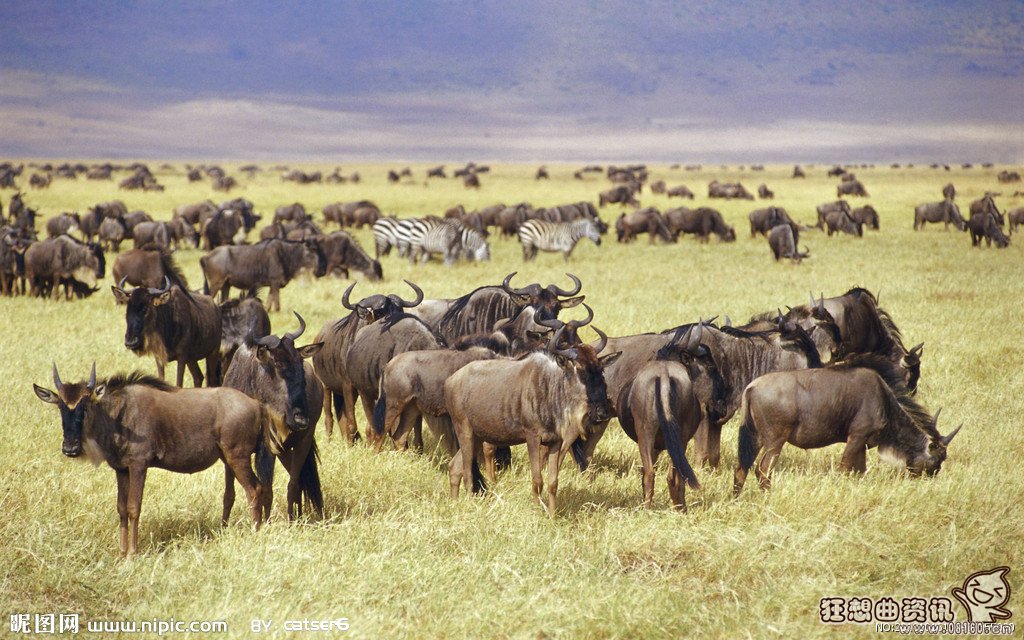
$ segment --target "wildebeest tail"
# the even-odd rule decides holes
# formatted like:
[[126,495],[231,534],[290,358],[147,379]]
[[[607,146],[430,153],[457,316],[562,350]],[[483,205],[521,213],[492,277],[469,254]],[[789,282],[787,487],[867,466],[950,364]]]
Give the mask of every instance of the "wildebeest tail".
[[255,471],[258,483],[265,486],[271,486],[273,481],[275,461],[275,451],[279,451],[279,444],[275,444],[276,437],[273,424],[274,416],[265,407],[261,406],[260,412],[261,432],[257,442],[255,453]]
[[583,441],[580,439],[576,439],[571,446],[571,450],[573,457],[577,464],[581,472],[586,471],[589,465],[589,460],[587,459],[585,447]]
[[323,518],[324,506],[321,484],[318,470],[319,456],[318,447],[314,439],[301,469],[299,479],[300,489],[305,499],[315,510],[319,517]]
[[378,436],[384,435],[384,424],[387,407],[387,395],[382,383],[379,393],[379,397],[374,409],[372,416],[373,429]]
[[472,474],[472,485],[474,494],[483,494],[487,492],[487,486],[486,481],[479,467],[478,461],[474,459],[471,466]]
[[748,396],[746,390],[743,395],[741,408],[740,412],[741,416],[741,424],[739,428],[738,441],[738,465],[745,471],[750,469],[754,464],[759,448],[757,434],[750,411]]
[[666,449],[676,469],[691,487],[696,489],[700,487],[699,482],[685,455],[685,445],[682,441],[681,427],[671,408],[678,404],[678,391],[676,383],[670,377],[666,380],[660,376],[655,379],[655,396],[656,414],[663,437]]
[[203,287],[203,291],[204,295],[210,295],[210,289],[208,281],[204,273]]

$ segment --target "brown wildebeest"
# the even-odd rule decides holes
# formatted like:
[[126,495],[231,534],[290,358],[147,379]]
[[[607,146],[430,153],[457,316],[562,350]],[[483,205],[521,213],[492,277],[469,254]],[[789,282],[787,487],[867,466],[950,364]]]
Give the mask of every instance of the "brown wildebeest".
[[664,215],[670,232],[676,237],[681,233],[686,234],[695,234],[702,243],[708,242],[711,233],[716,234],[722,242],[730,242],[735,241],[736,237],[734,228],[725,224],[724,220],[720,212],[708,207],[699,207],[693,210],[683,207],[667,210]]
[[543,487],[542,467],[548,464],[548,514],[554,518],[560,465],[569,448],[579,449],[578,440],[588,438],[591,423],[605,422],[612,415],[603,370],[622,354],[616,353],[599,356],[607,342],[607,336],[599,332],[600,340],[596,348],[583,343],[567,348],[558,348],[565,327],[555,332],[544,351],[537,351],[517,360],[488,360],[469,363],[450,377],[444,384],[444,399],[450,413],[461,448],[449,465],[451,496],[457,498],[460,483],[464,482],[467,493],[484,486],[477,462],[485,443],[491,446],[509,446],[526,443],[531,464],[533,497],[539,501]]
[[879,215],[872,205],[866,205],[852,210],[851,215],[852,219],[857,223],[874,230],[880,230]]
[[267,310],[280,310],[280,289],[285,286],[304,268],[314,270],[315,277],[322,277],[326,271],[326,258],[317,239],[300,242],[272,239],[253,245],[227,246],[218,247],[199,259],[211,296],[220,291],[222,303],[228,299],[231,286],[250,292],[261,287],[270,287],[267,303]]
[[326,273],[338,273],[346,279],[349,275],[349,268],[361,272],[369,281],[377,281],[383,279],[382,267],[379,261],[371,258],[359,244],[357,240],[345,231],[337,231],[320,238],[320,245],[326,260]]
[[271,223],[277,223],[289,221],[292,222],[298,222],[309,218],[304,205],[298,202],[292,204],[279,206],[276,210]]
[[794,223],[785,208],[772,206],[770,207],[754,210],[747,216],[751,226],[751,237],[755,237],[759,233],[765,236],[775,227],[781,224]]
[[204,379],[197,362],[206,359],[207,386],[218,386],[219,359],[222,324],[219,309],[210,296],[191,293],[186,289],[171,285],[169,278],[165,276],[163,289],[138,287],[129,292],[124,290],[124,279],[116,286],[110,286],[117,302],[127,304],[125,347],[140,356],[150,354],[154,356],[159,377],[163,380],[167,362],[177,362],[176,385],[182,387],[186,365],[191,373],[195,387],[201,387]]
[[919,204],[915,209],[914,230],[923,229],[926,222],[935,223],[944,222],[944,229],[948,231],[949,224],[953,223],[956,228],[961,231],[966,231],[966,222],[962,217],[958,207],[951,199],[936,203],[927,203]]
[[599,206],[603,208],[606,204],[617,203],[629,206],[640,207],[640,202],[635,197],[635,193],[634,189],[626,185],[621,185],[608,190],[604,191],[599,194]]
[[979,246],[983,238],[986,242],[986,246],[990,247],[993,241],[996,243],[997,248],[1006,248],[1009,244],[1009,239],[1002,231],[998,222],[996,215],[988,211],[983,211],[972,214],[967,224],[971,236],[972,246]]
[[761,199],[774,199],[774,192],[768,188],[766,184],[762,184],[758,186],[758,197]]
[[184,275],[169,252],[165,250],[133,249],[120,254],[117,258],[112,268],[112,275],[115,282],[124,282],[135,287],[145,287],[157,289],[163,286],[165,277],[173,284],[184,290],[188,290],[188,285]]
[[535,176],[535,180],[550,179],[550,176],[546,167],[542,166],[537,169]]
[[224,302],[219,305],[222,323],[222,329],[220,349],[220,373],[217,379],[223,379],[222,373],[230,367],[231,360],[238,348],[248,340],[257,340],[271,334],[271,322],[260,298],[237,298]]
[[669,188],[666,192],[667,197],[676,197],[687,198],[693,200],[695,196],[691,189],[684,185],[680,185],[675,187]]
[[826,226],[827,235],[831,236],[836,233],[845,233],[859,237],[863,236],[863,224],[855,219],[852,215],[852,211],[848,212],[844,210],[829,210],[824,215],[824,222]]
[[668,476],[669,494],[675,508],[686,510],[684,481],[696,490],[700,485],[685,455],[686,446],[697,430],[702,419],[716,421],[725,401],[724,382],[707,347],[699,343],[702,324],[678,329],[670,342],[658,351],[654,360],[643,366],[621,392],[617,405],[620,409],[619,421],[625,433],[638,444],[642,466],[642,483],[645,508],[650,508],[653,500],[656,461],[661,450],[667,450],[672,461]]
[[59,237],[33,243],[26,249],[24,255],[25,277],[30,286],[30,293],[34,296],[44,296],[51,293],[54,300],[59,299],[59,289],[62,283],[65,287],[65,299],[71,300],[73,283],[78,282],[91,288],[96,281],[103,278],[105,271],[105,256],[100,246],[94,243],[84,243],[65,234]]
[[866,450],[877,446],[881,455],[896,459],[914,475],[939,473],[948,445],[960,428],[943,437],[936,428],[938,412],[933,418],[915,401],[903,385],[899,374],[886,359],[875,356],[858,356],[842,364],[822,369],[770,373],[751,382],[743,391],[737,465],[734,477],[734,493],[738,495],[762,448],[764,453],[756,470],[762,489],[770,489],[772,470],[782,448],[787,442],[806,450],[841,443],[846,444],[840,465],[841,470],[863,473],[866,467]]
[[986,192],[982,198],[972,201],[969,208],[969,216],[979,213],[986,212],[991,213],[996,217],[999,224],[1003,225],[1003,217],[994,201],[994,196],[999,195],[998,193]]
[[214,216],[219,210],[217,206],[210,200],[206,200],[198,203],[178,206],[174,211],[173,217],[178,218],[182,218],[190,225],[201,225]]
[[792,178],[804,178],[807,176],[803,170],[799,165],[795,165],[793,171]]
[[134,247],[138,249],[145,247],[169,250],[171,245],[171,235],[167,223],[161,222],[146,222],[137,223],[132,230],[132,235]]
[[942,194],[944,199],[949,200],[954,200],[956,195],[956,187],[951,183],[947,183],[942,189]]
[[118,252],[121,243],[127,235],[126,229],[122,223],[118,218],[105,218],[99,223],[98,234],[101,245],[105,245],[107,251]]
[[165,222],[167,231],[175,249],[180,248],[182,242],[186,242],[191,248],[197,248],[199,244],[199,236],[194,227],[181,217],[177,217],[166,223]]
[[809,250],[805,245],[803,253],[798,251],[797,246],[799,235],[799,228],[793,222],[779,224],[772,228],[768,235],[768,242],[774,258],[777,261],[785,258],[797,263],[810,256]]
[[63,213],[46,220],[47,237],[54,238],[63,235],[68,235],[80,229],[81,218],[78,213]]
[[[298,348],[295,343],[305,330],[305,322],[296,311],[299,328],[280,337],[269,335],[257,339],[250,336],[237,350],[225,374],[224,386],[234,388],[257,400],[284,417],[284,422],[290,433],[280,444],[280,450],[276,454],[289,474],[287,493],[287,509],[289,521],[302,515],[303,496],[321,518],[323,514],[323,500],[317,461],[318,452],[315,440],[315,427],[320,417],[323,403],[323,388],[314,373],[312,366],[303,361],[321,349],[323,343],[314,343]],[[272,482],[273,470],[271,466],[266,491],[265,503],[268,510],[272,499]]]
[[1018,226],[1024,224],[1024,206],[1010,211],[1007,214],[1010,235],[1014,232]]
[[[62,384],[54,364],[53,376],[56,392],[33,384],[38,399],[59,406],[63,431],[62,453],[69,458],[83,454],[96,465],[105,462],[116,471],[121,556],[134,555],[138,548],[138,524],[148,468],[157,468],[179,473],[194,473],[207,469],[221,459],[225,469],[225,486],[221,525],[227,525],[234,498],[234,479],[238,480],[246,494],[252,519],[259,530],[264,491],[279,443],[286,436],[284,423],[258,402],[233,389],[178,389],[154,378],[137,373],[115,376],[97,384],[94,364],[88,383]],[[256,466],[255,473],[250,460],[254,455]]]
[[675,238],[670,231],[662,214],[655,207],[647,207],[628,214],[623,213],[616,223],[617,238],[619,242],[629,243],[640,233],[647,232],[650,244],[655,244],[657,236],[666,242],[674,242]]
[[850,180],[845,180],[837,186],[837,197],[840,197],[844,195],[849,195],[861,197],[870,197],[864,186],[859,180],[852,179]]

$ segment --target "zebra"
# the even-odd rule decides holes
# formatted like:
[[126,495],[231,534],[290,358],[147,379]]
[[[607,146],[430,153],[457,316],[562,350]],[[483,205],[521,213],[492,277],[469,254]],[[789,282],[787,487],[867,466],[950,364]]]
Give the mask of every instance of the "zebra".
[[525,262],[535,258],[538,250],[549,252],[561,251],[566,262],[579,240],[585,237],[590,239],[599,247],[601,243],[600,231],[594,220],[587,218],[569,222],[549,222],[537,219],[528,220],[520,226],[518,234],[519,240],[523,248],[523,257]]
[[432,217],[419,220],[411,227],[409,240],[410,246],[409,257],[414,262],[418,259],[422,262],[426,262],[432,254],[442,254],[445,265],[452,265],[461,257],[471,260],[490,260],[489,247],[481,234],[476,230],[466,226],[455,220]]
[[413,228],[422,221],[418,219],[400,219],[394,216],[379,218],[372,226],[372,230],[375,241],[376,259],[383,255],[388,255],[392,248],[396,248],[400,257],[405,257],[409,255],[412,239],[415,233]]

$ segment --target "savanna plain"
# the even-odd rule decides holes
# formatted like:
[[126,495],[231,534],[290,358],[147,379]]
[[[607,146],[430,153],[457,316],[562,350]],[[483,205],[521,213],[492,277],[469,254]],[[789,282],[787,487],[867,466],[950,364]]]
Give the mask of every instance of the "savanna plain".
[[[83,620],[225,620],[231,637],[249,636],[252,619],[273,620],[276,634],[285,620],[348,618],[352,637],[725,637],[875,636],[873,625],[825,626],[818,617],[822,597],[946,597],[971,573],[1007,564],[1014,593],[1007,608],[1017,613],[1024,532],[1024,488],[1017,465],[1024,454],[1024,345],[1021,338],[1023,244],[1015,235],[1009,249],[972,248],[967,234],[937,225],[912,230],[914,205],[939,201],[944,183],[955,183],[961,209],[991,189],[1001,210],[1022,206],[1021,185],[999,185],[996,168],[853,168],[872,196],[850,200],[874,205],[882,227],[859,238],[808,231],[800,236],[812,255],[801,264],[773,261],[764,237],[750,238],[746,215],[765,202],[707,200],[708,181],[741,181],[751,192],[764,181],[795,220],[813,225],[816,205],[835,200],[836,178],[826,178],[827,165],[805,166],[807,179],[793,179],[791,164],[760,171],[706,164],[699,172],[651,165],[651,179],[687,185],[698,195],[693,203],[642,192],[643,206],[713,205],[738,232],[733,244],[682,237],[677,244],[615,243],[614,228],[599,246],[583,240],[567,263],[555,253],[524,264],[517,241],[492,235],[489,263],[413,265],[393,255],[382,258],[384,281],[357,283],[354,299],[378,292],[412,295],[402,278],[416,282],[429,298],[454,297],[518,271],[514,283],[570,284],[565,271],[579,276],[596,326],[613,336],[661,330],[700,318],[729,315],[736,324],[759,312],[807,302],[809,291],[835,297],[858,285],[873,291],[901,329],[907,346],[925,342],[918,399],[932,412],[942,406],[941,432],[964,425],[937,477],[913,479],[870,454],[862,477],[839,473],[840,446],[813,451],[784,448],[768,493],[751,481],[738,499],[731,496],[738,418],[724,427],[721,469],[696,469],[704,489],[687,492],[688,513],[671,510],[664,479],[668,461],[662,456],[653,510],[643,510],[637,446],[612,422],[586,474],[565,463],[555,518],[530,498],[529,466],[522,450],[486,497],[448,498],[447,461],[427,443],[427,454],[373,450],[318,431],[326,518],[287,522],[283,501],[286,473],[277,472],[272,522],[256,533],[239,498],[229,527],[220,528],[222,466],[190,476],[150,472],[140,521],[140,554],[119,561],[114,471],[61,456],[60,415],[33,395],[32,382],[51,387],[50,364],[55,361],[65,382],[85,379],[94,360],[100,378],[135,369],[154,373],[152,358],[138,358],[124,348],[125,318],[110,292],[110,264],[100,293],[76,302],[0,297],[0,588],[4,633],[10,613],[80,613]],[[326,203],[369,199],[400,217],[437,214],[460,202],[469,210],[501,202],[548,206],[590,200],[612,185],[599,173],[573,180],[574,166],[549,165],[550,181],[534,181],[535,165],[494,165],[478,190],[466,190],[460,180],[425,179],[427,165],[412,165],[413,180],[389,185],[385,165],[345,165],[363,175],[361,183],[300,185],[283,181],[268,165],[251,179],[225,163],[243,185],[229,196],[251,199],[267,224],[277,206],[301,201],[317,219]],[[55,180],[47,190],[25,190],[25,201],[45,218],[117,198],[164,220],[178,204],[229,198],[211,189],[209,180],[189,184],[181,162],[149,163],[164,193],[121,192],[115,181]],[[293,309],[311,326],[300,343],[346,312],[340,298],[350,280],[305,275],[281,290],[282,311],[271,314],[275,333],[294,330]],[[174,254],[193,287],[202,286],[199,249]],[[611,226],[623,208],[611,204],[600,213]],[[353,233],[372,254],[373,238],[365,228]],[[584,316],[579,307],[563,312],[562,320]],[[368,424],[359,408],[359,431]]]

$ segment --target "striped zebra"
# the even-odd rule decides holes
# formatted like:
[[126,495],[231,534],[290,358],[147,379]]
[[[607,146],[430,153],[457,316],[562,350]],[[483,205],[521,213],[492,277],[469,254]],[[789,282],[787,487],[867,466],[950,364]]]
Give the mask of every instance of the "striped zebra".
[[397,249],[399,257],[405,257],[410,254],[411,240],[415,233],[413,227],[422,221],[418,219],[400,219],[394,216],[379,218],[372,226],[372,232],[374,236],[376,255],[378,259],[383,255],[389,255],[392,248]]
[[441,254],[446,265],[452,265],[461,257],[471,260],[490,260],[489,247],[480,233],[474,229],[470,228],[455,220],[431,217],[420,220],[412,226],[409,240],[410,246],[409,258],[413,261],[426,262],[433,254]]
[[518,237],[523,249],[523,257],[526,262],[535,258],[538,250],[548,252],[561,251],[566,261],[579,241],[583,238],[589,238],[597,245],[602,244],[598,226],[594,220],[587,218],[569,222],[552,222],[536,219],[528,220],[521,225],[518,232]]

